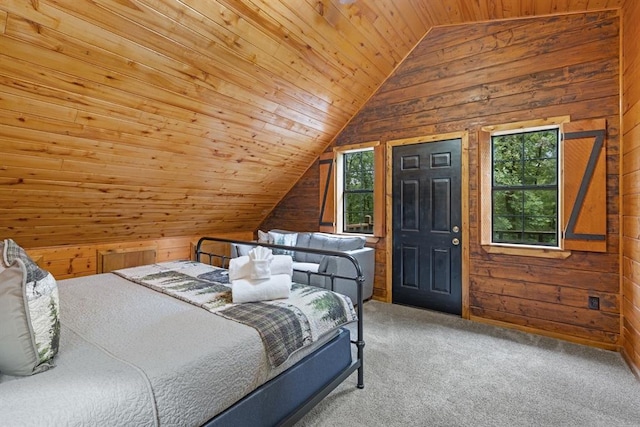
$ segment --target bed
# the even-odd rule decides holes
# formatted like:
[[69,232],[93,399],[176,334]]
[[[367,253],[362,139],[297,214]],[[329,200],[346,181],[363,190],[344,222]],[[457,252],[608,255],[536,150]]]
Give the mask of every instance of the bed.
[[[358,289],[358,302],[338,297],[348,313],[310,325],[294,347],[290,342],[278,347],[266,342],[264,332],[250,322],[236,321],[264,303],[230,304],[207,308],[197,301],[186,301],[182,295],[166,295],[179,286],[159,286],[169,278],[189,276],[206,290],[224,296],[224,276],[229,257],[202,250],[207,242],[247,244],[251,242],[204,237],[197,243],[195,261],[172,261],[58,282],[60,306],[60,342],[54,368],[29,376],[12,376],[0,373],[0,425],[178,425],[183,426],[292,425],[338,385],[357,371],[356,387],[363,388],[363,361],[362,274],[356,260],[344,253],[306,249],[310,252],[345,258],[353,262],[358,274],[351,278]],[[294,284],[289,300],[279,300],[269,310],[282,310],[282,305],[293,304],[297,293],[308,300],[323,290],[311,289],[301,284]],[[274,328],[282,336],[289,337],[291,326]],[[275,251],[292,249],[279,245],[260,244]],[[308,308],[295,307],[297,315]],[[323,295],[323,299],[335,299],[336,295]]]

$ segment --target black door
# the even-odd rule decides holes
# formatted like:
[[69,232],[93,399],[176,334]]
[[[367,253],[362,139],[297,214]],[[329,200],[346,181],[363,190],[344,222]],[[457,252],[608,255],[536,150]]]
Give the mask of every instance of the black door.
[[462,237],[461,226],[461,139],[397,146],[393,148],[393,274],[393,302],[411,305],[459,315],[462,311],[461,288]]

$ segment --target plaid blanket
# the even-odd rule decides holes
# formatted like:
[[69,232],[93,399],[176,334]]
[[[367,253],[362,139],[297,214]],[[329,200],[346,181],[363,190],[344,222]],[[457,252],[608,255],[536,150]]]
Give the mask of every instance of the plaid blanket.
[[203,308],[215,314],[250,326],[257,330],[262,339],[271,365],[276,367],[282,364],[297,350],[316,341],[327,332],[358,319],[349,297],[320,288],[293,283],[290,298],[277,300],[251,303],[233,304],[227,270],[193,261],[172,261],[114,271],[114,273],[126,279]]

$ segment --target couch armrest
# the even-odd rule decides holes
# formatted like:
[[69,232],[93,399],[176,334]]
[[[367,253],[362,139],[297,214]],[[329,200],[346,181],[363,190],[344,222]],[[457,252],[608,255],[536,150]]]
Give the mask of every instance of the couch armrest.
[[[366,247],[360,249],[344,252],[355,258],[360,265],[364,278],[362,295],[363,301],[370,299],[373,293],[373,282],[375,271],[375,249]],[[348,259],[337,257],[325,256],[321,262],[318,271],[326,273],[349,277],[356,277],[356,272],[355,267]],[[343,279],[334,279],[335,281],[333,288],[334,291],[349,296],[353,303],[357,303],[357,287],[355,281]],[[325,288],[331,289],[331,278],[327,277],[325,280]]]

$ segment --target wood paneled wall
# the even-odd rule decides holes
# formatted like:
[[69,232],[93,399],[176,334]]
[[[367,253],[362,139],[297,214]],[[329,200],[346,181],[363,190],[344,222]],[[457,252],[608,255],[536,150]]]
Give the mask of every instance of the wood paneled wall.
[[[613,348],[618,344],[620,332],[619,251],[619,33],[620,25],[616,10],[602,12],[434,28],[399,67],[334,141],[341,146],[373,140],[387,140],[468,130],[469,134],[470,260],[470,314],[476,318]],[[572,120],[605,118],[608,124],[606,145],[607,165],[607,253],[574,252],[565,260],[489,254],[480,247],[477,132],[482,126],[543,118],[570,114]],[[385,258],[386,243],[381,239],[377,245],[377,271],[374,294],[376,298],[388,300]],[[304,202],[297,197],[296,204],[281,203],[273,215],[286,219],[300,204],[317,205],[318,193],[309,191]],[[587,309],[588,295],[600,296],[601,311]],[[313,183],[304,180],[299,186],[309,188]]]
[[294,231],[306,231],[318,229],[320,211],[319,200],[319,165],[316,161],[292,189],[283,199],[280,204],[284,209],[274,209],[265,219],[260,226],[261,230],[266,230],[284,228]]
[[364,103],[432,26],[456,23],[618,7],[622,0],[552,0],[523,2],[519,0],[366,1],[312,0],[1,0],[0,5],[0,237],[12,237],[25,247],[108,243],[255,229]]
[[[316,2],[255,2],[171,0],[38,0],[2,0],[0,4],[0,237],[12,237],[25,247],[157,239],[164,237],[255,229],[324,148],[430,26],[423,21],[427,13],[407,3],[402,10],[381,2],[360,7]],[[366,6],[367,16],[353,21],[348,18]]]
[[[28,254],[43,268],[50,272],[58,280],[90,275],[98,273],[98,259],[100,252],[136,249],[147,249],[154,248],[156,252],[156,262],[183,259],[192,259],[194,247],[202,235],[194,235],[170,238],[152,239],[143,239],[135,241],[115,243],[106,243],[75,245],[67,245],[48,247],[43,247],[27,250]],[[218,237],[242,240],[250,240],[254,237],[252,232],[235,232],[215,235]]]
[[[347,144],[469,129],[471,137],[470,215],[477,220],[477,156],[474,133],[481,125],[568,114],[575,118],[605,117],[609,121],[608,156],[609,190],[608,254],[600,255],[577,254],[561,263],[485,255],[477,245],[477,224],[471,227],[472,298],[474,315],[609,343],[619,335],[611,331],[620,302],[614,288],[618,242],[618,108],[616,46],[618,28],[615,13],[605,12],[444,27],[440,25],[620,7],[622,0],[477,1],[449,0],[426,2],[374,0],[363,2],[320,1],[136,0],[0,0],[0,238],[11,237],[30,249],[61,278],[94,272],[94,251],[157,244],[159,260],[183,256],[194,236],[269,228],[314,229],[318,211],[317,173],[309,165],[362,106],[368,102],[334,141]],[[387,300],[385,239],[378,241],[375,296]],[[600,294],[606,310],[585,313],[582,302],[587,291]],[[544,287],[529,275],[524,283],[520,266],[537,272],[542,266],[553,272]],[[373,98],[369,97],[423,36],[436,27]],[[505,285],[497,292],[482,282],[502,270],[499,263],[506,263]],[[594,271],[578,286],[560,273]],[[624,238],[627,259],[637,262],[632,239]],[[635,202],[634,190],[629,190],[626,210]],[[284,202],[260,225],[277,201]],[[630,108],[629,122],[635,123],[635,108]],[[634,296],[629,317],[637,312]],[[632,84],[627,98],[636,99]],[[303,179],[284,197],[301,175]]]
[[626,359],[635,369],[640,377],[640,25],[640,1],[626,0],[623,11],[623,118],[622,183],[621,187],[623,212],[622,261],[623,276],[622,280],[623,344],[623,353]]

